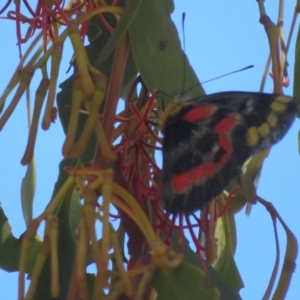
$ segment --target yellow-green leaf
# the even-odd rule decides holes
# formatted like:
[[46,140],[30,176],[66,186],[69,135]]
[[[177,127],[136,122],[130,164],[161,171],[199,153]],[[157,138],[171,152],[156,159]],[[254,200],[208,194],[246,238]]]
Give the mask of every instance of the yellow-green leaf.
[[33,208],[32,210],[36,186],[36,172],[35,163],[34,159],[33,159],[28,166],[27,169],[25,176],[22,180],[21,189],[21,200],[24,219],[27,226],[32,219],[32,214]]

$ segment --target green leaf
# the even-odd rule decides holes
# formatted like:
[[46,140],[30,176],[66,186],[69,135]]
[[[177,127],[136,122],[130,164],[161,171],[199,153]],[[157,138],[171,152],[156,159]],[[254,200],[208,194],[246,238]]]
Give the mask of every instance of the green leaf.
[[157,292],[157,300],[166,300],[170,299],[175,300],[187,300],[200,299],[210,299],[208,300],[220,299],[220,291],[215,287],[208,284],[207,279],[205,273],[202,269],[196,267],[188,263],[183,263],[178,269],[170,271],[161,269],[156,272],[153,277],[152,282],[153,286]]
[[89,291],[91,296],[90,295],[90,299],[92,299],[92,297],[96,281],[96,275],[91,273],[87,273],[86,275],[86,279],[88,288]]
[[173,97],[178,95],[187,90],[186,94],[192,98],[205,94],[187,58],[181,48],[180,42],[176,28],[170,17],[170,12],[168,6],[163,6],[161,0],[144,0],[141,4],[136,15],[129,28],[130,41],[135,62],[145,84],[150,91],[161,91],[170,97],[163,96],[166,105],[171,102],[170,96]]
[[[128,29],[137,12],[142,0],[131,0],[133,1],[128,1],[128,5],[127,5],[125,10],[115,28],[113,33],[106,43],[97,59],[94,65],[98,68],[102,66],[102,65],[109,57],[114,51],[121,38],[124,36]],[[99,23],[99,19],[97,18],[97,19]]]
[[242,287],[244,287],[243,281],[241,277],[235,261],[233,256],[228,246],[226,246],[223,251],[218,261],[219,262],[221,262],[218,270],[218,274],[223,281],[227,283],[225,284],[234,291],[238,293]]
[[214,266],[218,273],[219,278],[224,281],[229,288],[237,294],[244,285],[238,269],[234,259],[234,255],[236,248],[236,232],[235,223],[233,215],[225,214],[222,218],[218,219],[218,223],[216,231],[216,236],[218,252],[218,259]]
[[242,173],[240,174],[239,183],[236,179],[231,182],[228,190],[237,185],[241,185],[241,188],[232,198],[228,206],[227,211],[231,214],[237,213],[245,206],[248,201],[252,203],[255,197],[256,197],[256,193],[255,189],[258,182],[263,164],[270,151],[270,147],[260,152],[255,155],[247,162],[245,174]]
[[[90,61],[96,67],[109,78],[113,64],[115,51],[117,44],[114,37],[119,41],[122,35],[118,35],[119,29],[121,30],[120,24],[124,18],[128,15],[127,10],[131,8],[131,4],[130,6],[126,8],[125,12],[117,25],[116,29],[112,35],[108,34],[106,29],[101,27],[103,26],[98,17],[94,17],[90,22],[88,29],[88,34],[90,37],[90,44],[85,47]],[[132,85],[131,84],[135,78],[137,73],[137,69],[134,62],[131,49],[129,52],[125,70],[122,83],[122,87],[121,98],[126,98],[128,91],[126,93],[125,89],[130,89],[127,87]],[[93,37],[98,35],[95,33],[90,33],[93,32],[93,28],[98,28],[101,30],[101,34],[96,38]],[[107,16],[107,21],[109,22],[108,18]]]
[[22,180],[21,187],[21,200],[24,219],[27,226],[32,219],[33,209],[33,202],[35,193],[36,185],[36,173],[35,160],[33,159],[28,166],[27,169],[25,176]]
[[[239,300],[241,299],[238,293],[238,289],[232,289],[227,283],[227,278],[223,279],[220,275],[218,270],[209,265],[205,265],[208,271],[209,282],[213,285],[219,290],[220,294],[220,300]],[[189,242],[185,239],[183,246],[184,261],[189,264],[201,269],[203,272],[203,267],[198,255],[190,248]],[[180,251],[178,244],[178,237],[179,237],[178,233],[174,232],[172,238],[173,245],[173,249],[178,252]]]
[[263,164],[270,152],[270,148],[268,148],[260,152],[253,156],[247,164],[247,166],[245,174],[248,178],[252,179],[253,183],[257,179],[260,174],[262,167]]
[[[11,227],[5,214],[0,204],[0,268],[10,272],[18,271],[19,267],[19,260],[21,248],[21,240],[15,238],[12,234]],[[27,265],[27,271],[30,273],[34,265],[38,250],[42,242],[37,238],[36,238],[31,247],[28,258]]]
[[241,191],[243,194],[247,202],[251,203],[255,203],[256,197],[256,188],[254,185],[253,181],[246,175],[242,173],[240,175],[240,183]]
[[0,268],[10,272],[19,270],[18,269],[20,253],[20,244],[18,247],[18,239],[15,238],[12,234],[11,227],[5,214],[1,206],[0,207]]

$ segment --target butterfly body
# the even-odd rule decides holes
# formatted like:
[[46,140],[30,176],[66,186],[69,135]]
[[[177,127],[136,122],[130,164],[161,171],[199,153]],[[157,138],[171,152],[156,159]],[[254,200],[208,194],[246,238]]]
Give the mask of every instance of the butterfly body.
[[163,145],[163,163],[161,196],[167,211],[171,213],[183,212],[188,214],[201,209],[224,190],[232,179],[238,176],[245,161],[254,154],[274,144],[282,138],[292,123],[296,112],[297,106],[293,98],[281,95],[246,92],[223,92],[185,101],[177,98],[166,110],[161,117],[160,126],[164,134]]

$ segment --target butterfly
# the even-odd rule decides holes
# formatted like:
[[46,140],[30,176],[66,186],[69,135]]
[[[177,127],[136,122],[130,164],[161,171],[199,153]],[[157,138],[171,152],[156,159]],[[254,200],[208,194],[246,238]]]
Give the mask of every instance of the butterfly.
[[159,124],[164,136],[162,147],[163,158],[161,188],[161,197],[167,212],[176,214],[182,212],[189,214],[201,209],[226,189],[231,180],[238,177],[245,161],[259,151],[270,147],[281,139],[286,133],[294,120],[297,108],[296,101],[291,97],[282,95],[248,92],[221,92],[189,100],[175,99],[160,116]]

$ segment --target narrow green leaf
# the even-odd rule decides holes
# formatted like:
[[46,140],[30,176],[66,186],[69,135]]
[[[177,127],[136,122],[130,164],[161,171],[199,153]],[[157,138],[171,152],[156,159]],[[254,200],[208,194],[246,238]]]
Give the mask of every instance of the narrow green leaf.
[[105,45],[97,59],[94,65],[98,68],[106,61],[113,52],[121,38],[122,38],[127,31],[138,10],[142,0],[131,0],[133,1],[128,1],[128,3],[124,12],[113,33],[110,38]]
[[241,277],[235,261],[233,256],[228,247],[226,246],[223,251],[219,260],[221,262],[222,260],[222,263],[220,263],[220,268],[218,269],[218,273],[221,279],[223,279],[226,283],[226,285],[234,291],[238,293],[242,287],[244,287],[243,281]]
[[226,284],[230,289],[238,294],[241,288],[244,287],[243,281],[241,277],[235,261],[234,256],[230,247],[227,243],[225,246],[222,252],[216,263],[215,267],[217,271],[219,276]]
[[218,273],[218,275],[226,284],[231,290],[238,294],[240,290],[244,285],[234,259],[234,255],[236,250],[237,243],[236,228],[234,216],[235,215],[231,214],[227,210],[222,217],[218,219],[216,231],[215,236],[217,243],[218,255],[218,259],[214,266]]
[[270,148],[268,148],[254,155],[247,164],[245,173],[248,177],[254,181],[259,180],[257,179],[260,175],[261,169],[263,164],[265,160],[268,156],[270,152]]
[[89,273],[86,274],[86,278],[88,289],[89,291],[91,296],[92,296],[94,288],[96,282],[96,278],[97,278],[95,274]]
[[25,176],[22,180],[21,187],[21,199],[23,215],[27,226],[32,219],[33,211],[33,202],[35,193],[36,185],[36,173],[35,160],[33,159],[27,167],[27,170]]
[[246,175],[242,173],[240,175],[240,185],[241,191],[243,194],[247,202],[251,203],[255,203],[256,197],[256,188],[252,180]]
[[[227,211],[231,214],[236,214],[246,205],[247,201],[252,202],[256,196],[254,188],[258,183],[262,166],[270,151],[270,147],[260,152],[255,155],[247,162],[245,174],[241,174],[241,178],[244,176],[251,180],[248,184],[250,190],[247,191],[246,183],[243,184],[243,179],[239,180],[239,183],[237,180],[233,180],[227,190],[229,190],[236,185],[240,185],[242,180],[242,185],[240,190],[233,196],[228,206]],[[250,182],[253,182],[252,185]]]

